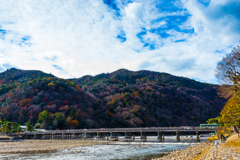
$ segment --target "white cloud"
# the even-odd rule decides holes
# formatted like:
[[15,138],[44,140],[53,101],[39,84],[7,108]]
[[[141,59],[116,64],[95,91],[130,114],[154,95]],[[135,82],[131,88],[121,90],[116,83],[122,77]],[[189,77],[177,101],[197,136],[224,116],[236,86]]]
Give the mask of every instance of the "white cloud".
[[[136,0],[131,3],[126,3],[122,1],[116,1],[120,16],[116,16],[116,10],[113,10],[101,1],[97,0],[46,1],[42,0],[31,1],[25,0],[20,1],[10,0],[0,0],[0,58],[0,68],[7,68],[7,64],[18,67],[22,69],[36,69],[62,77],[66,78],[75,77],[80,77],[87,74],[95,75],[104,72],[110,72],[122,68],[126,68],[131,70],[146,69],[199,79],[203,81],[213,81],[215,65],[229,50],[228,45],[235,45],[238,41],[239,33],[236,27],[240,20],[231,12],[222,13],[224,7],[229,6],[230,2],[235,2],[237,1],[212,0],[209,6],[202,5],[195,0],[182,0],[172,4],[178,7],[184,6],[187,10],[174,10],[172,11],[160,10],[159,7],[171,8],[171,6],[164,6],[167,1],[148,0]],[[191,15],[185,23],[167,21],[167,18],[177,16],[184,16],[190,13]],[[181,30],[194,28],[194,33],[180,32],[170,25],[177,25]],[[159,29],[170,36],[164,38],[162,34],[150,32],[153,29]],[[150,47],[144,47],[145,43],[150,43],[155,45],[156,49],[150,51]],[[126,41],[122,42],[117,38],[119,34],[126,37]],[[215,11],[223,15],[220,17],[209,16],[209,14],[215,15]],[[142,35],[142,39],[136,35],[144,30],[147,33]],[[7,34],[1,35],[1,30],[5,30]],[[54,65],[59,66],[62,70],[57,69]],[[216,49],[223,53],[215,53]],[[23,37],[30,37],[25,41]],[[178,40],[182,40],[182,42],[175,43]]]

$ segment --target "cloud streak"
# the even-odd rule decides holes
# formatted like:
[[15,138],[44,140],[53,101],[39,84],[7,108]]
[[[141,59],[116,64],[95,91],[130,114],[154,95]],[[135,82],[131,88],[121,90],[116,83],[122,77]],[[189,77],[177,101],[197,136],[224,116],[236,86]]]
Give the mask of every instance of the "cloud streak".
[[186,0],[179,1],[155,0],[144,1],[144,0],[123,1],[117,0],[106,0],[102,1],[96,0],[47,1],[43,0],[30,1],[24,0],[20,2],[13,0],[4,1],[0,0],[0,42],[0,71],[13,66],[23,69],[36,69],[65,78],[76,77],[80,77],[87,74],[95,75],[104,72],[110,72],[122,68],[133,70],[145,69],[163,72],[167,72],[175,75],[184,76],[197,79],[203,81],[216,83],[214,76],[214,70],[217,62],[236,45],[239,40],[240,29],[239,31],[240,18],[239,13],[234,11],[239,9],[240,3],[236,0],[214,0],[210,1]]

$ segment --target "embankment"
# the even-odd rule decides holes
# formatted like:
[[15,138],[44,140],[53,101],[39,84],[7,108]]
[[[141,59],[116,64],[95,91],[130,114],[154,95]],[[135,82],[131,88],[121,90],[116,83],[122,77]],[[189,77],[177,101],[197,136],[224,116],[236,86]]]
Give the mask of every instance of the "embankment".
[[240,137],[239,139],[237,135],[232,135],[234,136],[229,137],[225,143],[222,143],[218,145],[214,145],[213,143],[208,143],[204,142],[184,149],[170,152],[169,154],[161,158],[153,159],[156,160],[219,160],[217,159],[226,160],[240,160]]

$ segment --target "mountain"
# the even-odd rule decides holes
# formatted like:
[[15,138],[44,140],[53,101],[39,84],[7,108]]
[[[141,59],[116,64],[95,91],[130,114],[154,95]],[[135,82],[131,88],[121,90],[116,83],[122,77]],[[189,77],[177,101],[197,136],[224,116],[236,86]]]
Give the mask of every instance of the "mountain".
[[[0,81],[5,82],[0,88],[0,118],[18,122],[22,124],[30,119],[33,124],[35,124],[43,111],[47,111],[49,117],[41,122],[41,126],[46,128],[50,126],[53,128],[85,128],[118,127],[135,127],[168,126],[198,125],[201,123],[205,123],[207,119],[218,116],[226,101],[226,100],[218,95],[218,86],[206,83],[202,83],[188,78],[174,76],[169,74],[142,70],[136,72],[123,69],[110,73],[93,76],[85,76],[80,78],[67,80],[58,78],[40,71],[27,71],[12,69],[0,74]],[[58,120],[61,113],[63,123]],[[74,120],[80,123],[73,125]],[[15,79],[10,79],[15,77],[19,76]]]
[[37,78],[51,77],[55,77],[53,75],[45,73],[41,71],[33,70],[22,70],[14,68],[11,68],[4,72],[0,73],[0,95],[1,95],[8,92],[9,91],[15,88],[22,83],[24,83],[28,82]]
[[51,74],[48,74],[41,71],[33,70],[22,70],[14,68],[11,68],[4,72],[0,73],[0,85],[5,84],[19,83],[23,83],[28,82],[35,79],[39,78],[50,77],[56,77]]

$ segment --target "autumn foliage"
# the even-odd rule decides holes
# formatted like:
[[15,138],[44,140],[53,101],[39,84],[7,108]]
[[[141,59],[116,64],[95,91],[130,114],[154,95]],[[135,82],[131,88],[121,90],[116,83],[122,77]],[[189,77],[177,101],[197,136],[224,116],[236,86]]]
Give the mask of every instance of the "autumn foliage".
[[202,83],[183,77],[178,77],[165,73],[146,71],[140,71],[134,72],[123,69],[111,73],[94,76],[85,76],[81,78],[67,80],[54,77],[53,75],[48,74],[38,71],[27,71],[12,69],[0,74],[0,83],[3,83],[0,87],[0,118],[24,124],[30,120],[39,127],[49,129],[85,128],[132,127],[172,126],[193,125],[198,125],[205,122],[208,118],[218,116],[226,101],[227,100],[217,94],[218,86],[206,83]]

